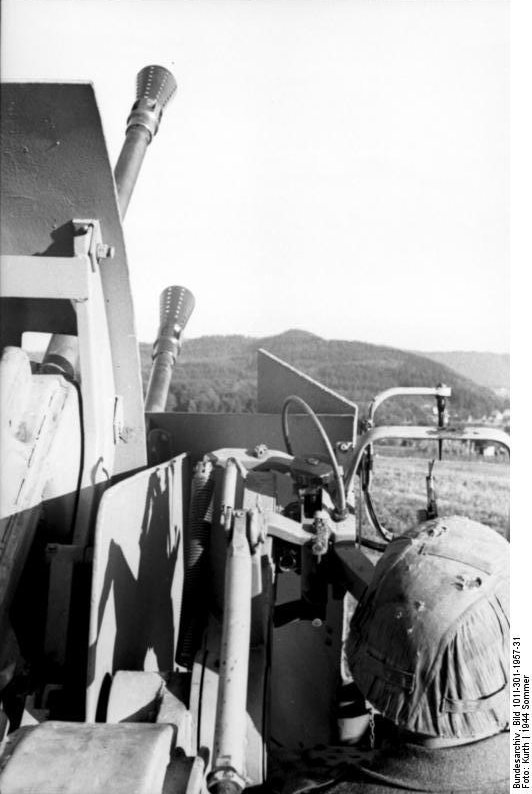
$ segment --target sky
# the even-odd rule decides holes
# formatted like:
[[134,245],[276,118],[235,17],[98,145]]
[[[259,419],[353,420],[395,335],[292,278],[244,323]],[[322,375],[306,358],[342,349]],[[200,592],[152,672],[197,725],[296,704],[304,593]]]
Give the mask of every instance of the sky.
[[173,70],[179,86],[148,153],[124,223],[139,338],[152,342],[158,327],[158,295],[168,284],[185,284],[196,296],[196,307],[186,332],[188,336],[236,333],[262,337],[296,327],[330,338],[359,340],[414,350],[509,350],[509,150],[509,4],[504,0],[136,0],[2,0],[2,79],[86,80],[94,83],[112,164],[119,156],[138,69],[155,62]]

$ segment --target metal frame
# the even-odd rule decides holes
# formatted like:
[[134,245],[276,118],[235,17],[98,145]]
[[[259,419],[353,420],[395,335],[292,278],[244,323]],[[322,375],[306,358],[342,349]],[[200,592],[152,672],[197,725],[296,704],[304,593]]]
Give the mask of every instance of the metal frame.
[[[99,331],[109,328],[106,344],[96,351],[100,355],[109,347],[116,393],[122,396],[124,423],[114,454],[114,475],[137,470],[146,465],[146,441],[140,363],[127,259],[114,179],[93,86],[87,83],[3,83],[1,93],[3,145],[1,151],[2,175],[1,251],[13,263],[12,255],[19,255],[20,278],[27,286],[17,287],[18,294],[25,294],[38,284],[45,294],[60,295],[67,292],[70,279],[66,271],[84,236],[72,230],[72,217],[100,220],[105,245],[95,238],[91,252],[98,261],[105,317]],[[50,299],[38,300],[31,308],[24,299],[14,298],[6,316],[10,323],[16,321],[17,331],[52,331],[61,334],[75,334],[75,318],[66,300],[54,306]],[[31,320],[32,327],[20,327],[22,318]],[[38,328],[51,315],[50,327]]]
[[52,496],[58,499],[71,499],[73,490],[78,493],[73,524],[61,527],[63,536],[72,545],[56,544],[49,548],[50,575],[48,593],[48,607],[44,643],[47,656],[60,666],[65,663],[67,634],[71,608],[71,590],[74,565],[83,559],[84,550],[90,543],[96,505],[101,493],[113,474],[115,462],[115,451],[120,431],[120,400],[116,394],[104,296],[97,255],[102,249],[98,220],[74,222],[74,257],[47,257],[8,255],[0,257],[0,296],[6,298],[67,300],[72,302],[76,317],[80,362],[79,404],[81,444],[80,470],[61,482],[55,477]]
[[100,275],[91,253],[100,236],[98,220],[84,222],[87,227],[86,233],[75,238],[77,251],[74,257],[41,257],[4,255],[0,257],[0,297],[68,299],[72,301],[76,314],[80,356],[81,383],[80,388],[83,423],[83,462],[80,483],[81,492],[74,536],[74,543],[85,545],[88,539],[90,524],[90,505],[93,497],[90,489],[99,483],[107,482],[113,474],[116,438],[120,431],[118,411],[119,402],[115,390],[104,297]]
[[[262,444],[273,450],[282,450],[284,446],[280,414],[201,414],[165,412],[147,414],[147,422],[150,432],[157,430],[165,434],[166,448],[172,456],[187,451],[193,460],[198,459],[212,450],[225,447],[252,450],[257,446]],[[342,452],[341,447],[346,446],[346,455],[338,456],[340,461],[344,466],[353,453],[351,444],[355,431],[352,415],[318,415],[333,445],[337,445],[337,452]],[[322,443],[309,417],[303,414],[293,414],[290,419],[292,439],[297,455],[316,454],[323,449]]]
[[408,396],[423,396],[444,397],[442,398],[451,397],[452,389],[442,384],[436,387],[394,387],[383,391],[376,395],[370,404],[368,410],[368,417],[365,424],[368,428],[373,426],[374,418],[377,408],[385,401],[393,397]]
[[360,438],[356,446],[352,460],[346,475],[346,489],[348,493],[352,490],[355,477],[358,471],[364,453],[367,447],[382,439],[400,439],[442,441],[446,440],[457,441],[475,441],[482,440],[491,441],[505,447],[510,454],[510,438],[507,433],[496,428],[486,427],[451,427],[441,428],[418,426],[380,426],[370,430]]

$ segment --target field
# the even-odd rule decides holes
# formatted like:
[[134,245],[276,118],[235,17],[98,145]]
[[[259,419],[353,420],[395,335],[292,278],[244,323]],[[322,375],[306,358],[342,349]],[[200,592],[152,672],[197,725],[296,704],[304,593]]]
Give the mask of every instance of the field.
[[[487,462],[481,460],[451,459],[436,463],[434,470],[435,482],[438,504],[439,516],[461,514],[490,526],[509,538],[509,465],[507,461]],[[428,461],[421,458],[376,454],[371,492],[380,523],[397,534],[418,523],[417,511],[426,507],[426,477],[428,469]],[[364,535],[375,538],[375,534],[363,510],[362,525]]]

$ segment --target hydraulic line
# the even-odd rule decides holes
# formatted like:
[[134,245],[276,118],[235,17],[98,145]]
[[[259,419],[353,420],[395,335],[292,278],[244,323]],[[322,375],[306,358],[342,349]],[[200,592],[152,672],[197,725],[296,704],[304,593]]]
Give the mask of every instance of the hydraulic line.
[[[373,526],[387,543],[394,539],[394,533],[384,527],[381,523],[377,515],[375,508],[369,489],[364,489],[363,492],[365,507],[371,522]],[[378,544],[379,548],[383,544]]]

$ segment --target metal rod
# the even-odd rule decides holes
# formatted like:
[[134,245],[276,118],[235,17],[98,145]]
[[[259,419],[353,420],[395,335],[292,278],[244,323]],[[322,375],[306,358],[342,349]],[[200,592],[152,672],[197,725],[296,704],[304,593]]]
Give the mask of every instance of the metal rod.
[[504,447],[510,454],[510,436],[496,427],[477,427],[465,425],[458,427],[448,427],[440,428],[412,425],[400,425],[396,426],[379,426],[369,431],[358,440],[350,463],[345,475],[346,491],[351,491],[363,457],[368,446],[384,439],[437,440],[441,439],[453,441],[464,441],[489,440]]
[[222,491],[222,502],[221,506],[222,510],[221,522],[224,528],[228,533],[230,526],[235,505],[238,474],[238,467],[234,457],[227,460],[225,467]]
[[247,697],[251,620],[251,596],[252,574],[251,554],[247,534],[247,514],[240,510],[234,513],[233,536],[227,552],[225,572],[225,593],[219,683],[213,750],[213,765],[208,781],[209,791],[239,792],[245,787],[245,757],[247,718]]
[[185,794],[202,794],[205,790],[205,777],[206,759],[199,753],[194,759],[189,775],[189,777],[186,785]]
[[441,384],[435,388],[431,387],[394,387],[386,390],[376,395],[370,404],[368,410],[368,417],[367,422],[368,426],[372,426],[374,420],[374,416],[377,409],[384,401],[393,397],[410,396],[421,396],[450,397],[452,392],[451,388]]

